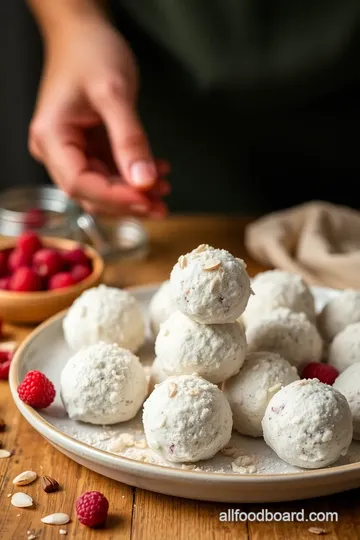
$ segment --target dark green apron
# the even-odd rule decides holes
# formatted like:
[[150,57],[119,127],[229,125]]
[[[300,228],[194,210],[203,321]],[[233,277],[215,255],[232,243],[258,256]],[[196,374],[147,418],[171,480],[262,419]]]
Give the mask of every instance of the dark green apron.
[[360,2],[352,0],[293,0],[113,0],[112,5],[113,20],[129,41],[138,58],[142,80],[140,99],[140,110],[155,153],[171,160],[173,191],[169,201],[172,210],[241,213],[265,212],[312,199],[319,198],[360,207],[354,190],[360,174],[358,129],[360,118],[360,39]]

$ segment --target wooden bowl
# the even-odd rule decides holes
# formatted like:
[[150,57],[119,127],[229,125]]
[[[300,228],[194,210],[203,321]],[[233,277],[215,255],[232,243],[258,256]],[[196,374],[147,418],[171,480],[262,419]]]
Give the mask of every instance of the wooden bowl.
[[[70,287],[51,291],[27,292],[0,291],[0,316],[9,322],[26,323],[37,323],[41,322],[64,309],[69,307],[78,296],[85,290],[98,285],[101,281],[104,270],[104,262],[100,255],[92,248],[88,246],[82,246],[85,252],[92,262],[93,271],[86,279]],[[41,239],[44,246],[55,248],[62,250],[71,250],[78,247],[79,243],[72,240],[49,237],[42,237]],[[14,247],[16,243],[16,239],[9,239],[11,240],[1,242],[0,250]]]

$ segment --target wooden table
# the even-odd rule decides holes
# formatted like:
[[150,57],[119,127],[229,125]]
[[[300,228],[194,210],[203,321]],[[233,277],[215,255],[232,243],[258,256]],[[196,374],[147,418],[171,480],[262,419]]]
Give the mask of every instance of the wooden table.
[[[11,458],[0,460],[0,540],[20,540],[28,538],[27,531],[34,529],[41,540],[60,539],[59,527],[45,526],[40,522],[40,518],[54,512],[67,512],[74,520],[64,528],[69,532],[64,538],[80,540],[100,539],[113,540],[131,539],[140,540],[169,539],[199,540],[260,539],[313,539],[318,537],[308,531],[310,526],[319,526],[327,531],[326,539],[353,540],[360,538],[360,517],[359,490],[320,499],[283,504],[223,505],[168,497],[123,485],[94,473],[75,463],[56,450],[34,431],[20,415],[13,403],[7,383],[0,381],[0,416],[4,418],[7,426],[6,432],[0,436],[4,448],[15,451]],[[128,261],[107,269],[106,282],[123,287],[158,282],[166,279],[177,257],[201,243],[208,243],[225,248],[247,261],[249,274],[253,275],[263,268],[247,257],[243,244],[244,220],[216,217],[172,217],[164,223],[148,223],[151,239],[151,253],[146,261]],[[245,522],[223,523],[219,521],[219,513],[230,507],[255,512],[267,507],[271,512],[300,510],[320,512],[334,511],[339,513],[339,521],[335,523],[295,523],[277,522],[263,523]],[[98,530],[87,529],[76,521],[74,511],[74,501],[85,490],[98,490],[104,493],[110,501],[110,515],[106,529]],[[12,506],[7,495],[13,491],[12,480],[16,475],[27,469],[33,469],[40,475],[47,474],[58,480],[62,488],[60,492],[53,494],[44,493],[38,481],[26,489],[37,504],[34,509],[18,509]],[[32,329],[7,325],[5,330],[9,338],[23,339]]]

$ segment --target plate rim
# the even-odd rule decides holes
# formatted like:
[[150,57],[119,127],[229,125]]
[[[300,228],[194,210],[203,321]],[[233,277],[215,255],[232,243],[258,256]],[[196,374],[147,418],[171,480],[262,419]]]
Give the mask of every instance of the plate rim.
[[[311,480],[335,477],[342,474],[346,475],[355,472],[360,472],[360,462],[317,469],[310,469],[303,471],[287,473],[265,474],[256,474],[252,475],[235,473],[224,473],[201,471],[193,471],[151,463],[146,463],[125,456],[121,456],[98,448],[69,436],[45,420],[36,410],[22,402],[18,396],[17,388],[20,383],[19,374],[19,368],[23,355],[36,337],[50,326],[59,323],[64,317],[69,309],[65,309],[45,321],[35,328],[25,339],[17,349],[10,367],[9,378],[10,389],[16,406],[27,422],[47,440],[60,446],[64,446],[67,450],[90,460],[95,459],[97,463],[121,470],[130,470],[137,474],[142,473],[147,476],[152,475],[163,477],[177,477],[182,480],[194,480],[194,472],[200,480],[218,483],[225,481],[237,484],[275,483],[274,482],[290,483],[294,480],[301,483]],[[146,285],[127,287],[126,290],[141,293],[155,293],[162,282]],[[336,291],[327,287],[311,287],[315,289],[320,289],[324,291]]]

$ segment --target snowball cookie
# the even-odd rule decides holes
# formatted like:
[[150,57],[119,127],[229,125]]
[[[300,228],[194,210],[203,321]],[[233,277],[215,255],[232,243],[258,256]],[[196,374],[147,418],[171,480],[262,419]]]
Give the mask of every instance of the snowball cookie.
[[155,385],[159,384],[164,381],[170,376],[164,371],[163,366],[159,358],[155,358],[152,365],[151,364],[150,373],[150,378],[149,387],[151,391],[154,389]]
[[352,414],[353,422],[353,438],[360,441],[360,363],[357,362],[346,369],[334,382],[333,387],[344,395],[348,402]]
[[85,291],[73,303],[63,321],[63,328],[65,339],[70,348],[75,351],[101,341],[109,343],[115,343],[133,352],[137,351],[143,343],[145,338],[145,325],[140,306],[135,298],[127,291],[102,285]]
[[332,387],[320,382],[316,379],[304,379],[292,383],[284,387],[273,396],[266,409],[262,423],[263,433],[265,441],[281,459],[294,466],[311,469],[325,467],[335,462],[341,455],[345,455],[351,442],[353,430],[351,412],[345,397]]
[[160,326],[177,308],[177,307],[171,295],[170,286],[170,281],[168,280],[162,284],[158,290],[153,296],[150,302],[149,307],[149,314],[151,329],[154,335],[156,336],[160,330]]
[[170,281],[172,295],[180,311],[194,320],[202,324],[218,324],[235,322],[244,311],[251,293],[250,281],[244,261],[233,257],[229,252],[206,245],[201,245],[189,254],[181,256],[171,272]]
[[246,334],[249,352],[260,351],[267,351],[276,352],[299,370],[307,363],[320,361],[322,354],[322,340],[314,324],[310,322],[304,313],[295,313],[286,308],[279,308],[267,314],[266,314],[255,323],[247,328]]
[[268,404],[273,395],[283,387],[299,379],[296,368],[276,353],[262,351],[262,352],[251,353],[247,354],[244,364],[239,373],[224,383],[223,391],[231,407],[233,415],[233,423],[234,427],[239,433],[256,437],[262,436],[262,431],[261,422]]
[[65,407],[70,418],[90,423],[107,425],[130,420],[136,415],[147,395],[147,382],[145,372],[138,358],[129,351],[114,344],[100,342],[79,351],[68,361],[61,374],[61,396]]
[[285,307],[294,312],[304,312],[312,322],[315,321],[315,306],[313,296],[309,288],[299,275],[279,270],[270,270],[259,274],[253,279],[251,285],[255,294],[249,298],[249,302],[243,315],[244,325],[248,325],[257,320],[262,315],[280,307]]
[[348,289],[342,292],[337,296],[329,301],[324,307],[318,317],[318,326],[321,334],[326,340],[330,341],[339,333],[349,325],[360,321],[360,291],[357,291]]
[[237,373],[243,364],[246,352],[246,339],[244,330],[238,322],[224,324],[202,325],[183,315],[180,311],[176,311],[163,323],[155,343],[155,352],[164,372],[170,375],[183,375],[196,373],[207,380],[215,384],[219,383]]
[[232,415],[230,407],[224,395],[218,387],[196,375],[185,375],[178,377],[171,377],[156,387],[144,404],[143,415],[143,422],[146,439],[149,447],[171,462],[194,462],[211,458],[229,442],[232,430]]
[[351,324],[338,334],[335,337],[329,346],[328,355],[328,363],[337,369],[340,373],[347,369],[348,367],[356,362],[360,362],[360,322]]

